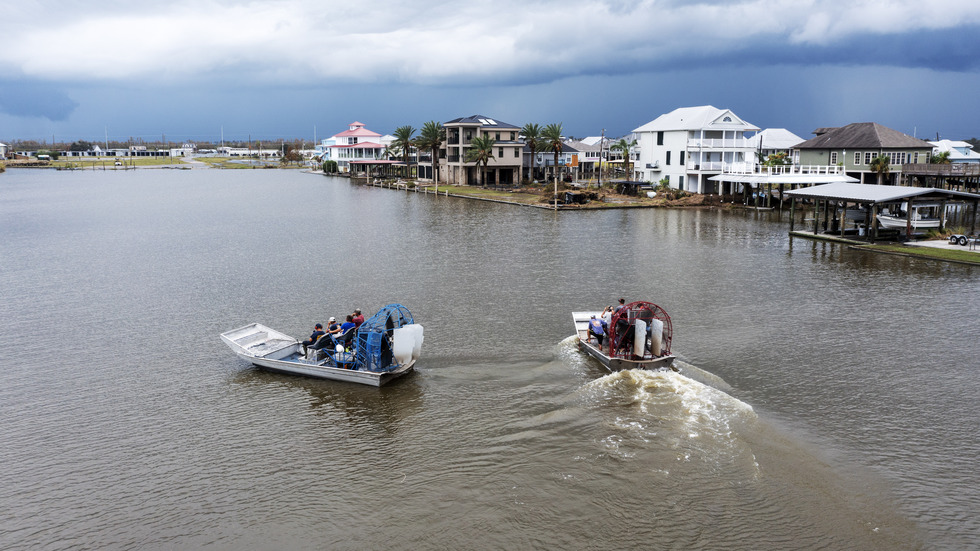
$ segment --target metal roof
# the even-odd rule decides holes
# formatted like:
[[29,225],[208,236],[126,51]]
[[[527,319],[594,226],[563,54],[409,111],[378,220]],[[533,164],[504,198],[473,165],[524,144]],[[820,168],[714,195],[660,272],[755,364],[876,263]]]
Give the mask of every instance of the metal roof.
[[932,199],[963,199],[980,200],[980,195],[976,194],[933,188],[923,188],[903,186],[893,186],[842,182],[825,184],[784,192],[789,196],[837,200],[860,203],[886,203],[915,198]]

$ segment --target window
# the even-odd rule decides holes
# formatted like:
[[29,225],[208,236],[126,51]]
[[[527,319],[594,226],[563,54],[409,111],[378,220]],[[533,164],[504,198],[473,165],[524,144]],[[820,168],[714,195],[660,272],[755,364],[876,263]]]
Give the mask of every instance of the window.
[[678,189],[680,190],[684,190],[684,177],[685,176],[682,175],[678,176]]
[[830,153],[830,164],[832,165],[836,165],[838,161],[838,154],[835,150]]
[[686,152],[682,150],[683,151],[680,151],[679,159],[679,163],[680,165],[684,165],[685,163],[685,154]]
[[870,165],[873,157],[872,158],[873,153],[871,152],[865,152],[864,164]]
[[510,141],[515,141],[515,134],[514,132],[510,132]]
[[913,158],[912,163],[918,164],[919,162],[919,152],[917,151],[913,153]]
[[662,131],[658,131],[657,134],[657,144],[658,146],[662,146],[664,142],[664,132]]
[[495,135],[495,139],[496,141],[500,141],[500,132],[496,132]]
[[499,149],[498,147],[498,158],[502,158],[504,155],[504,148],[500,147]]
[[514,156],[515,158],[519,157],[519,148],[514,148],[513,150]]
[[854,165],[860,165],[861,163],[862,152],[855,152],[854,157]]
[[666,153],[665,165],[670,165],[671,163],[671,152],[668,150]]

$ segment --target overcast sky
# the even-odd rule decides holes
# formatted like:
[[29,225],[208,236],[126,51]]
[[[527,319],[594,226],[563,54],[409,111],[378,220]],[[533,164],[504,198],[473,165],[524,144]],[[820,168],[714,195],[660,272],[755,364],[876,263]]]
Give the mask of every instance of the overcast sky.
[[66,141],[141,138],[176,141],[227,138],[325,138],[343,130],[356,119],[379,133],[391,133],[395,127],[480,114],[517,125],[562,123],[568,135],[621,135],[675,108],[707,104],[729,109],[757,127],[784,127],[807,139],[814,128],[872,121],[926,139],[980,137],[980,0],[748,0],[688,2],[680,0],[538,0],[391,2],[169,0],[160,2],[42,0],[6,3],[0,19],[0,141],[27,139]]

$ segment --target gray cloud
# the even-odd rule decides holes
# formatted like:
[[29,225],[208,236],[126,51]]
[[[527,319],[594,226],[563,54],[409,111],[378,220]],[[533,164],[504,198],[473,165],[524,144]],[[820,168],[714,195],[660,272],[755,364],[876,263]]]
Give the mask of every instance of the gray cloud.
[[79,104],[69,97],[59,86],[46,83],[0,80],[0,113],[26,117],[39,117],[54,121],[65,121]]

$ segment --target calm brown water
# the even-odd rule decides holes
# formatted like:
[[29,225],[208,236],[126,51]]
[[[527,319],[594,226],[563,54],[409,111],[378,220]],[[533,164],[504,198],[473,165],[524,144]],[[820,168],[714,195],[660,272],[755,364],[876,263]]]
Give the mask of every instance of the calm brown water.
[[[152,170],[74,173],[12,170],[0,176],[0,417],[0,547],[7,549],[141,548],[541,549],[966,549],[980,540],[977,418],[980,269],[863,253],[790,237],[775,213],[710,210],[652,210],[561,213],[352,186],[344,180],[286,171]],[[254,320],[302,336],[313,322],[394,301],[405,303],[427,330],[418,372],[382,389],[264,373],[236,359],[217,334]],[[605,373],[573,348],[570,311],[609,305],[619,297],[657,301],[673,316],[681,373]]]

